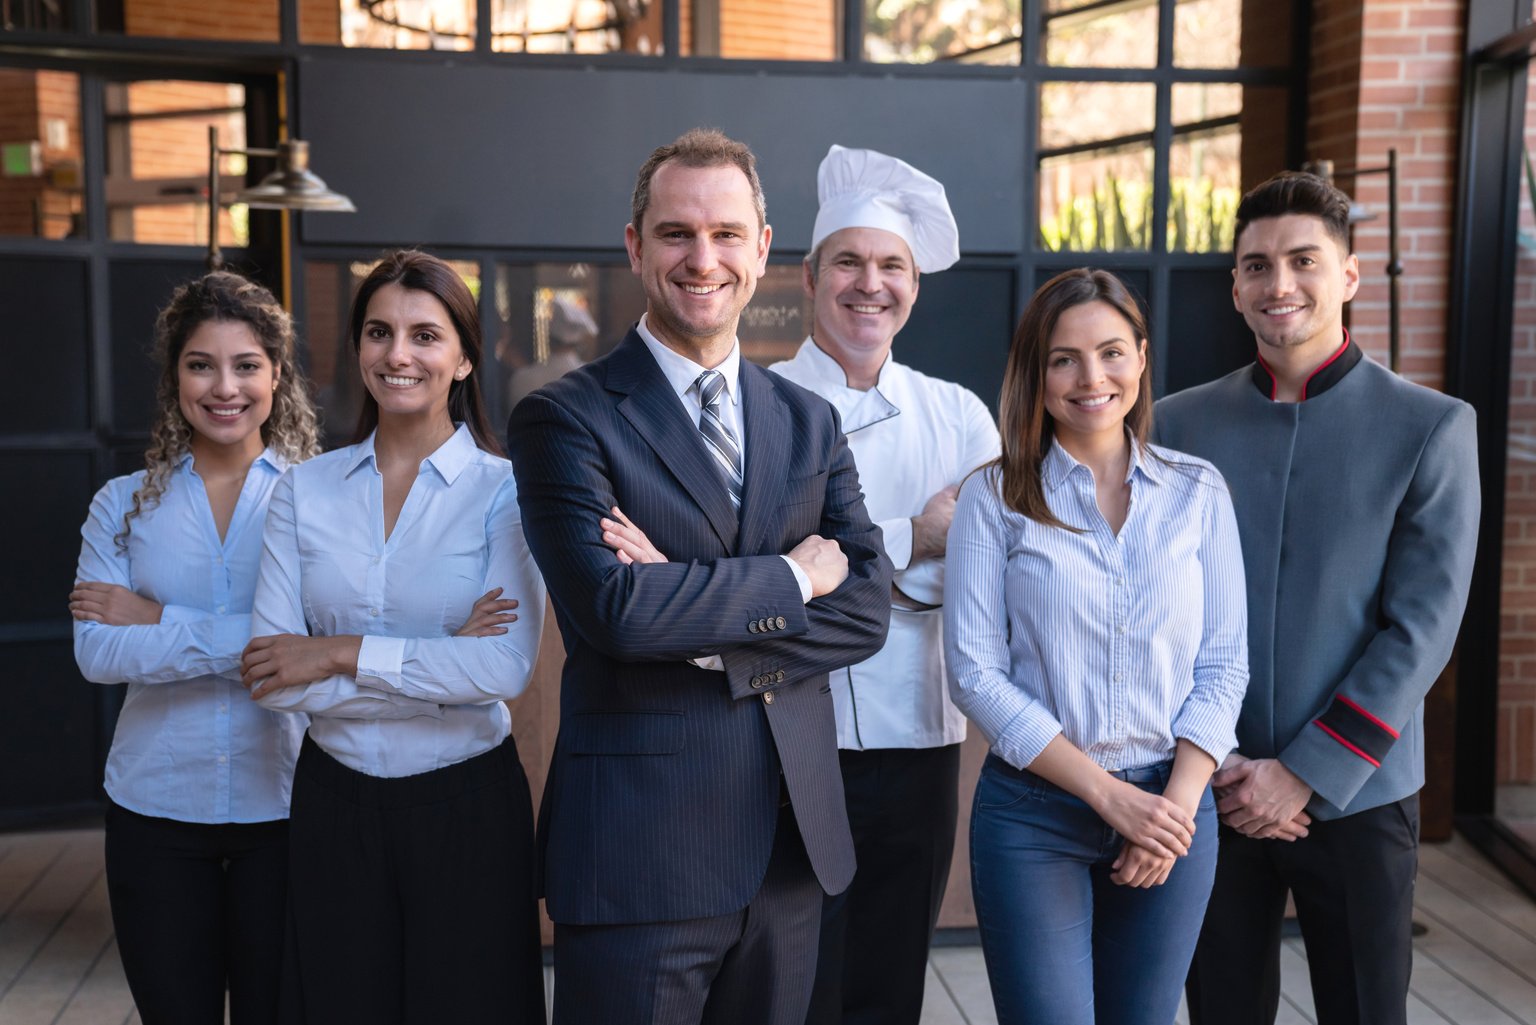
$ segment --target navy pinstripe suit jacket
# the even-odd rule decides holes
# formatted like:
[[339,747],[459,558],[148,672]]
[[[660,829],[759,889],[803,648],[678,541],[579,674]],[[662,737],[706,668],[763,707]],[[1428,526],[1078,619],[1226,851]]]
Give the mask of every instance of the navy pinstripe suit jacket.
[[[841,892],[851,879],[854,863],[837,755],[828,671],[866,659],[883,645],[889,616],[890,565],[864,504],[853,459],[829,403],[743,360],[740,377],[745,428],[745,484],[740,521],[694,423],[634,330],[613,353],[531,394],[514,410],[508,432],[526,537],[547,584],[566,649],[559,732],[540,816],[543,891],[551,918],[566,924],[611,924],[684,920],[738,911],[753,898],[766,872],[781,796],[786,786],[815,874],[828,893]],[[849,576],[835,592],[803,605],[793,574],[779,557],[812,532],[838,541],[849,560]],[[598,520],[618,504],[670,562],[626,567],[602,541]],[[698,669],[686,659],[721,654],[726,673]]]

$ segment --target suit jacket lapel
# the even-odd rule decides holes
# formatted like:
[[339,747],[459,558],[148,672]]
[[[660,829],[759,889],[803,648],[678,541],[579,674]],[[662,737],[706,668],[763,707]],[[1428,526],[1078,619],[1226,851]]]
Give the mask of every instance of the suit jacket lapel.
[[789,472],[792,441],[787,411],[779,398],[767,371],[743,359],[740,373],[746,441],[744,490],[740,536],[735,551],[739,555],[757,554],[762,548],[767,530],[774,525],[784,482]]
[[632,330],[608,358],[606,388],[626,396],[617,407],[704,513],[727,551],[734,551],[739,530],[737,517],[726,488],[698,430],[638,334]]

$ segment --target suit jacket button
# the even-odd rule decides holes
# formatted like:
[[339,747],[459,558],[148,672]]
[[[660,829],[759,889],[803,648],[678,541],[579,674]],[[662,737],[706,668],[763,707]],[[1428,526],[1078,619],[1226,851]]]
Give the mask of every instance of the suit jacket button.
[[776,618],[775,623],[776,628],[781,630],[786,628],[787,622],[785,618],[781,616]]
[[775,673],[775,682],[781,683],[784,681],[785,675],[784,671],[780,670]]
[[755,633],[759,632],[759,621],[749,621],[747,628],[751,633]]
[[762,686],[762,676],[753,676],[750,681],[750,686],[755,689],[760,689]]
[[768,691],[763,696],[764,703],[771,705],[774,700],[774,691]]
[[766,632],[769,627],[769,621],[766,619],[760,619],[757,624],[760,632]]

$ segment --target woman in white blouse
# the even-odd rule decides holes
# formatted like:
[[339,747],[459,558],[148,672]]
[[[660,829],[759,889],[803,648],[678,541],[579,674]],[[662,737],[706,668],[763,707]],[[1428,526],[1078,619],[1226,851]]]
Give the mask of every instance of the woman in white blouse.
[[84,676],[95,683],[128,685],[107,763],[106,870],[113,922],[127,980],[142,1020],[150,1025],[203,1025],[224,1020],[226,988],[234,1022],[276,1022],[286,887],[289,786],[304,719],[252,706],[240,690],[240,653],[250,638],[250,611],[269,496],[285,468],[318,452],[315,412],[294,363],[294,334],[288,315],[267,290],[232,273],[216,272],[181,287],[158,317],[154,344],[160,379],[146,470],[107,482],[91,503],[71,600],[76,658]]
[[286,1016],[320,1025],[345,1021],[412,1023],[542,1022],[543,1000],[530,797],[503,701],[523,692],[534,666],[544,607],[544,588],[524,542],[511,467],[488,429],[476,376],[482,351],[477,308],[469,289],[448,264],[418,251],[391,253],[366,277],[354,299],[349,324],[366,393],[355,444],[314,459],[283,479],[273,496],[243,673],[254,698],[267,708],[307,712],[312,719],[293,781]]
[[1000,1022],[1060,1025],[1170,1025],[1215,875],[1217,822],[1208,779],[1235,743],[1235,724],[1247,680],[1245,589],[1235,518],[1225,484],[1209,463],[1149,445],[1152,400],[1145,324],[1135,301],[1114,275],[1083,269],[1060,274],[1035,293],[1013,339],[1001,397],[1002,456],[964,483],[949,537],[945,606],[946,658],[954,700],[992,742],[974,799],[971,833],[973,889],[988,972]]

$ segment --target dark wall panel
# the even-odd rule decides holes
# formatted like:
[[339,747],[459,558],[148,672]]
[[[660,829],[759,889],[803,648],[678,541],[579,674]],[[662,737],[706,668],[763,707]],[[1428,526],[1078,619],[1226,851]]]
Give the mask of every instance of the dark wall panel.
[[101,689],[82,680],[74,664],[71,643],[67,640],[0,644],[0,656],[8,668],[1,686],[6,714],[0,716],[0,829],[84,809],[100,799],[101,735],[102,716]]
[[816,209],[815,171],[830,144],[874,148],[906,159],[946,183],[967,253],[1015,253],[1024,247],[1026,89],[1023,82],[722,73],[421,65],[347,55],[304,59],[298,69],[298,130],[311,144],[314,169],[334,188],[352,197],[360,214],[305,214],[304,241],[387,246],[402,244],[609,248],[621,245],[635,173],[651,150],[693,126],[710,124],[750,144],[757,153],[777,245],[794,251],[807,249]]
[[1165,394],[1171,394],[1220,377],[1233,370],[1253,362],[1256,344],[1252,333],[1232,303],[1232,277],[1230,268],[1176,270],[1171,273],[1169,291],[1169,338],[1162,340],[1158,353],[1166,359]]
[[112,357],[113,433],[117,435],[148,433],[153,413],[156,378],[152,356],[155,321],[160,308],[166,305],[176,287],[205,273],[203,266],[195,261],[158,260],[114,262],[109,273]]
[[89,374],[86,322],[88,311],[85,262],[80,260],[12,257],[0,260],[0,309],[6,312],[0,324],[0,343],[7,355],[7,380],[0,403],[0,432],[29,432],[83,430],[89,429]]
[[66,632],[69,624],[67,600],[80,548],[79,528],[85,519],[95,490],[90,452],[52,451],[0,451],[0,478],[8,482],[11,494],[27,496],[27,501],[1,503],[3,534],[20,542],[10,546],[5,557],[7,586],[0,589],[0,625],[48,621]]
[[896,359],[925,373],[962,384],[977,394],[996,415],[998,398],[1014,325],[1014,272],[1006,270],[953,270],[921,276],[919,296],[907,324],[893,344]]

